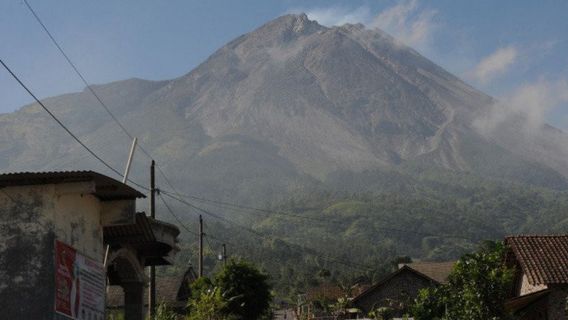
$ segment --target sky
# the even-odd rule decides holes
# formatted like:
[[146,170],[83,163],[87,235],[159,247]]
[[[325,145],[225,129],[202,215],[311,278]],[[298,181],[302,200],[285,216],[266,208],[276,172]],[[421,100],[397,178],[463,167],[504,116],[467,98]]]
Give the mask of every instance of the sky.
[[[203,1],[191,0],[110,0],[88,1],[64,0],[27,0],[89,82],[95,84],[104,83],[136,77],[153,80],[171,79],[186,74],[227,42],[283,14],[305,12],[309,18],[328,26],[362,22],[369,28],[382,29],[475,87],[497,98],[512,110],[528,115],[535,121],[545,121],[568,131],[568,1],[490,0],[463,1],[447,0],[406,0],[398,1],[376,0],[310,0]],[[0,0],[0,58],[41,98],[83,90],[84,86],[30,13],[22,0]],[[11,112],[33,101],[4,70],[0,68],[0,113]]]

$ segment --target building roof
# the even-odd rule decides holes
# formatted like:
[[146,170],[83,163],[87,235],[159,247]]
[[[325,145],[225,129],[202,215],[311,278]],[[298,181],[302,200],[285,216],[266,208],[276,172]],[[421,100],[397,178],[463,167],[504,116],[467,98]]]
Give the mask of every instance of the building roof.
[[306,293],[306,301],[313,301],[318,299],[322,299],[337,300],[345,295],[345,291],[338,286],[333,284],[328,283],[324,283],[317,287],[313,287],[308,289]]
[[531,285],[552,284],[568,284],[568,235],[531,235],[527,236],[514,236],[505,238],[505,243],[510,249],[515,258]]
[[409,272],[434,284],[439,284],[439,282],[432,278],[406,265],[404,265],[383,279],[360,294],[353,298],[353,302],[356,302],[361,299],[365,297],[376,290],[381,288],[381,287],[389,282],[389,281],[405,272]]
[[129,199],[144,198],[144,195],[135,189],[119,181],[99,173],[92,171],[62,171],[58,172],[26,172],[6,173],[0,174],[0,187],[52,184],[94,181],[95,185],[94,195],[103,201],[112,200],[122,200]]
[[106,226],[103,229],[104,243],[113,246],[117,246],[127,244],[137,249],[138,253],[146,258],[144,260],[146,266],[153,265],[169,265],[173,263],[170,258],[169,254],[172,250],[176,251],[179,249],[176,244],[178,236],[180,232],[177,226],[148,217],[142,212],[138,212],[135,217],[135,224],[130,224]]
[[505,302],[505,308],[508,312],[515,313],[524,309],[538,301],[543,298],[547,296],[552,291],[550,289],[546,289],[538,291],[510,299]]
[[449,274],[451,273],[456,262],[454,261],[449,261],[447,262],[416,262],[401,264],[407,266],[435,280],[440,283],[447,283]]

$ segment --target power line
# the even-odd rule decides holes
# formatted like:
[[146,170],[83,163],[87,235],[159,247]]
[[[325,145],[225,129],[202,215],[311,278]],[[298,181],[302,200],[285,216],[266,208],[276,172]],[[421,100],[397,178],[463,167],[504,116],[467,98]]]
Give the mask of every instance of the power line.
[[193,235],[198,236],[199,236],[198,233],[195,232],[188,228],[174,212],[162,196],[161,193],[158,193],[158,195],[161,200],[165,206],[167,210],[174,218],[180,225],[184,230]]
[[[60,126],[78,143],[89,153],[106,167],[114,173],[123,178],[123,174],[121,173],[98,155],[91,149],[70,130],[61,120],[56,117],[54,113],[49,110],[41,101],[20,79],[6,64],[0,57],[0,63],[18,83],[25,90],[57,123]],[[142,189],[149,191],[149,188],[138,183],[128,178],[128,181]]]
[[[58,42],[42,20],[27,0],[23,0],[26,6],[48,36],[52,42],[87,88],[109,115],[131,140],[135,138],[118,119],[112,112],[109,107],[105,104],[101,98],[94,90],[80,71],[76,65]],[[196,197],[191,197],[199,200],[236,207],[243,209],[252,210],[260,212],[267,212],[267,210],[243,206],[217,201],[205,199],[200,199]],[[179,197],[181,195],[166,176],[160,165],[158,165],[158,170],[166,182],[174,191]],[[271,211],[269,213],[272,213],[315,221],[318,221],[318,219],[296,215],[287,214]],[[153,161],[153,157],[145,150],[141,144],[139,146],[140,150],[149,158]],[[119,172],[105,163],[109,168],[119,175],[122,176]],[[91,153],[101,161],[103,160],[93,153]],[[81,141],[80,143],[85,147],[86,147]],[[178,220],[182,226],[184,225]]]
[[[24,0],[26,6],[59,51],[63,56],[86,87],[127,136],[132,140],[134,137],[118,119],[91,86],[75,64],[66,53],[42,20],[28,2]],[[36,97],[2,61],[1,63],[20,84],[50,115],[61,126],[80,144],[93,156],[113,172],[122,177],[123,175],[106,162],[87,146],[75,135],[38,99]],[[188,196],[195,200],[227,206],[240,209],[254,211],[269,214],[277,214],[283,216],[328,223],[340,223],[335,221],[320,219],[293,214],[233,204],[226,202],[211,200],[203,198]],[[377,228],[382,230],[406,233],[411,233],[426,236],[441,236],[441,235],[391,228]],[[174,213],[161,195],[159,196],[170,213],[183,228],[190,233],[196,234],[187,228],[179,218]],[[216,218],[223,220],[229,223],[236,224],[232,221],[195,206],[191,206],[196,209]],[[168,185],[172,188],[177,195],[181,197],[169,180],[159,165],[158,167],[159,171]],[[138,145],[140,149],[148,158],[153,159],[149,152],[144,149],[142,145]],[[261,234],[249,228],[244,228],[255,235],[262,236]],[[133,181],[129,180],[132,183],[146,190],[147,188]],[[466,239],[460,236],[445,235],[445,237],[461,238]],[[243,227],[237,224],[235,225]]]
[[[101,158],[84,143],[68,128],[46,107],[6,64],[0,59],[2,65],[12,76],[34,99],[67,133],[93,156],[110,170],[122,177],[122,174]],[[189,203],[168,193],[163,192],[168,196],[185,204],[208,215],[235,225],[260,237],[265,238],[266,236],[251,229],[243,226],[230,220]],[[128,181],[146,190],[150,189],[130,180]],[[192,233],[182,222],[181,227]],[[339,261],[337,262],[347,265],[351,264]],[[166,203],[166,208],[170,208],[167,210],[172,210]],[[175,219],[180,219],[174,215]],[[331,260],[331,259],[326,257],[326,259]],[[181,223],[181,220],[177,221]],[[288,244],[282,240],[284,243]]]
[[[90,92],[96,99],[99,103],[106,111],[109,115],[117,124],[128,137],[133,141],[134,137],[111,111],[109,107],[105,104],[101,98],[94,90],[80,71],[76,65],[70,58],[63,49],[52,34],[36,12],[28,2],[27,0],[23,0],[26,6],[43,29],[48,36],[52,42],[63,56],[68,63]],[[139,144],[139,149],[149,158],[153,160],[150,154]]]
[[[340,221],[336,221],[329,219],[325,219],[312,217],[308,217],[287,212],[256,208],[220,201],[207,199],[205,198],[177,193],[177,197],[183,197],[195,200],[234,208],[239,209],[253,211],[265,214],[276,214],[282,216],[288,217],[308,220],[324,224],[333,224],[344,225],[344,223]],[[441,234],[437,234],[417,231],[413,230],[401,229],[389,227],[375,227],[375,229],[384,231],[408,234],[412,234],[420,236],[450,238],[467,240],[471,241],[472,239],[459,235]],[[390,223],[392,221],[379,217],[375,217],[367,216],[370,218],[386,221]],[[167,195],[169,191],[161,191]]]
[[359,269],[360,270],[372,270],[375,268],[368,266],[351,262],[344,261],[338,258],[334,257],[330,257],[323,254],[317,252],[317,250],[310,248],[304,248],[304,250],[298,248],[282,239],[277,239],[263,234],[250,228],[237,223],[229,219],[223,217],[219,215],[202,208],[168,193],[162,191],[162,193],[171,198],[179,202],[197,210],[216,219],[221,220],[236,226],[260,238],[274,241],[275,240],[280,240],[284,245],[293,250],[295,249],[299,251],[303,252],[307,249],[315,253],[311,253],[311,254],[332,262],[334,262]]
[[84,143],[68,128],[38,99],[33,93],[15,74],[4,62],[1,58],[0,62],[2,65],[20,85],[21,87],[25,89],[44,110],[65,130],[70,136],[84,148],[94,157],[109,169],[118,175],[122,177],[122,174],[117,170],[113,168],[113,167],[100,157],[93,151]]

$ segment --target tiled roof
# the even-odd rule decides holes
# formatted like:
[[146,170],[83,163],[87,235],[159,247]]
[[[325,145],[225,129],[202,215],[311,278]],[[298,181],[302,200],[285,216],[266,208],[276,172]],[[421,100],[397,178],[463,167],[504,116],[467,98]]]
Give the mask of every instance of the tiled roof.
[[531,285],[552,284],[568,284],[568,235],[534,235],[532,236],[517,236],[507,237],[505,240],[506,245],[510,248],[515,258]]
[[353,302],[357,302],[373,292],[381,288],[382,287],[394,278],[404,274],[405,273],[410,273],[429,282],[430,282],[434,285],[440,284],[434,279],[406,265],[402,265],[399,269],[389,275],[382,280],[377,283],[353,298]]
[[447,283],[448,277],[452,270],[456,262],[455,261],[451,261],[447,262],[415,262],[403,264],[433,279],[440,283]]
[[337,300],[345,295],[345,291],[338,286],[331,284],[322,284],[321,286],[309,288],[306,293],[306,297],[308,301],[313,301],[317,299],[324,299]]

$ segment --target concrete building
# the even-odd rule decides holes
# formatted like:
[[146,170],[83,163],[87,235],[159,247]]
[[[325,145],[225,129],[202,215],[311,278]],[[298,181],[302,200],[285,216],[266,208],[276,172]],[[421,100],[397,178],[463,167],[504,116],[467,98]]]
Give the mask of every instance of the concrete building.
[[[188,314],[187,304],[191,294],[190,286],[198,277],[191,264],[183,273],[158,277],[156,280],[156,295],[158,304],[164,304],[169,308],[178,314],[181,318]],[[107,315],[113,315],[124,311],[124,297],[123,290],[118,286],[110,286],[107,295],[106,305],[107,309]],[[145,294],[144,301],[146,302],[145,309],[147,311],[148,290],[145,290]]]
[[144,316],[144,288],[147,281],[144,271],[144,266],[169,264],[176,249],[177,227],[148,217],[143,213],[137,213],[135,201],[145,196],[131,187],[111,178],[92,171],[77,171],[73,172],[32,172],[0,174],[0,300],[2,304],[2,319],[89,319],[95,320],[104,319],[106,283],[122,286],[124,294],[126,320],[141,320]]

